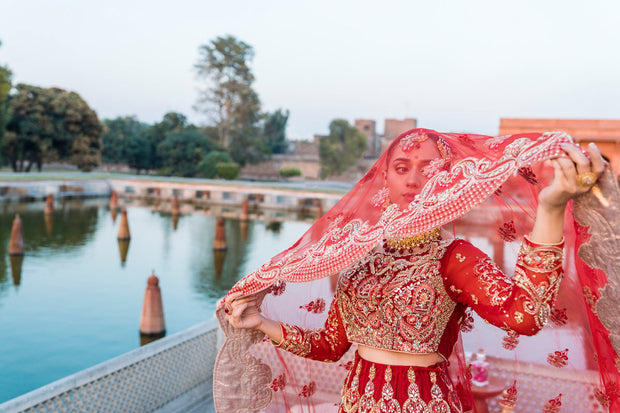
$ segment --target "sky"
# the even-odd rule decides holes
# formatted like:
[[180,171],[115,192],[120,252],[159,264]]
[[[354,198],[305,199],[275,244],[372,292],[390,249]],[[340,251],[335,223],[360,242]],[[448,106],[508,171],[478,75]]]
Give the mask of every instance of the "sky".
[[203,0],[105,0],[0,0],[0,63],[12,69],[14,82],[46,87],[58,87],[77,92],[103,119],[134,115],[146,123],[159,122],[167,111],[181,112],[197,125],[211,124],[209,117],[194,110],[199,90],[207,84],[197,77],[194,67],[199,57],[198,48],[219,36],[232,35],[254,47],[255,56],[251,64],[263,110],[289,109],[288,138],[309,140],[314,134],[325,134],[332,119],[374,119],[381,134],[385,119],[417,118],[418,126],[448,132],[467,132],[497,135],[500,117],[620,119],[620,2],[613,0],[596,1],[520,0],[410,0],[406,1],[290,0],[215,1]]

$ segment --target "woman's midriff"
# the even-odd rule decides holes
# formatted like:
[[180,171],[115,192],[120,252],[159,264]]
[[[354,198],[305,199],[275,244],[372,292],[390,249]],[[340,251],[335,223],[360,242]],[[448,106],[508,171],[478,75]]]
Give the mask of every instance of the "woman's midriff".
[[446,360],[437,352],[431,353],[418,354],[398,352],[375,348],[360,344],[358,344],[358,348],[357,350],[360,357],[368,361],[384,364],[392,365],[413,366],[428,367]]

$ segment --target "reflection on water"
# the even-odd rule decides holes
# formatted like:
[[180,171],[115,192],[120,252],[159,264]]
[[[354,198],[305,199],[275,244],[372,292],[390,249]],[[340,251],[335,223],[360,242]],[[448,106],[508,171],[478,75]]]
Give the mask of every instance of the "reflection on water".
[[[174,220],[163,203],[141,204],[135,201],[125,204],[131,229],[131,242],[121,244],[117,239],[120,219],[115,220],[106,200],[89,199],[57,202],[54,215],[43,215],[44,202],[24,204],[5,204],[0,206],[0,250],[5,252],[0,261],[0,402],[4,401],[136,348],[140,345],[139,323],[146,280],[154,269],[159,278],[168,334],[173,334],[212,317],[217,299],[224,295],[238,279],[296,241],[313,221],[299,222],[296,214],[270,211],[250,214],[251,222],[241,222],[238,209],[201,207],[192,214],[182,214]],[[13,218],[17,212],[23,221],[25,254],[21,263],[6,255]],[[215,213],[224,217],[227,252],[213,252],[216,218]],[[269,220],[283,220],[279,233],[267,229]]]

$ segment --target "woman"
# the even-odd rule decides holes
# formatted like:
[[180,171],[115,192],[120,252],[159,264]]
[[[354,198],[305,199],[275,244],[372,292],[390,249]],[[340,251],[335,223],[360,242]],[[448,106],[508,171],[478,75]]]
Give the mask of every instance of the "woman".
[[[589,192],[606,168],[594,144],[584,153],[563,134],[531,134],[497,138],[439,133],[416,128],[399,136],[356,187],[289,249],[240,282],[225,298],[219,317],[233,329],[247,329],[269,337],[275,347],[312,360],[338,361],[354,343],[358,345],[354,360],[350,365],[337,409],[342,412],[401,411],[463,412],[473,407],[462,356],[448,372],[448,358],[459,355],[459,332],[467,318],[466,309],[474,309],[483,319],[515,335],[534,335],[548,322],[562,276],[562,259],[564,216],[568,201]],[[455,240],[448,231],[439,228],[493,195],[501,211],[513,213],[535,192],[503,195],[500,187],[512,173],[519,173],[533,184],[536,180],[530,167],[545,159],[553,159],[553,181],[537,193],[536,217],[528,237],[524,238],[512,280],[501,272],[486,255],[465,240]],[[282,281],[296,282],[317,280],[336,273],[337,288],[323,327],[313,329],[271,319],[262,313],[287,312],[282,303],[271,307],[263,302],[266,293],[281,289]],[[299,398],[311,396],[317,384],[300,386]],[[280,382],[271,382],[272,390],[281,390],[290,369],[284,368]],[[310,312],[325,304],[317,299],[302,307]],[[290,410],[292,403],[283,395],[283,409]],[[307,408],[318,405],[307,400]],[[520,196],[518,205],[510,200]]]

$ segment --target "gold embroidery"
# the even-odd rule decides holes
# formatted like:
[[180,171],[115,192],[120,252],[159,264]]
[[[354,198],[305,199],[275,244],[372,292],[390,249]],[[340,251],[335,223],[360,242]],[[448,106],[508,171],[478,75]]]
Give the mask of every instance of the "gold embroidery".
[[385,242],[387,247],[391,249],[398,250],[418,248],[430,242],[438,239],[441,231],[440,228],[436,228],[429,231],[409,237],[404,238],[392,239],[386,239]]
[[437,376],[435,371],[431,371],[430,374],[431,383],[432,383],[431,389],[432,399],[428,404],[428,408],[430,412],[450,412],[450,408],[449,404],[445,401],[441,390],[437,382]]
[[551,312],[551,306],[558,292],[561,278],[557,272],[553,272],[548,276],[548,280],[543,281],[535,285],[523,270],[517,267],[515,271],[514,281],[515,285],[521,288],[525,294],[525,299],[523,303],[524,311],[533,316],[536,326],[541,330],[546,324]]
[[402,410],[407,413],[412,412],[428,412],[428,407],[421,397],[419,388],[415,380],[415,370],[411,366],[407,372],[409,384],[408,391],[408,397],[402,407]]
[[358,263],[341,273],[337,293],[339,297],[338,303],[349,341],[378,348],[405,352],[424,353],[437,351],[443,333],[456,305],[446,292],[440,272],[440,260],[451,241],[436,241],[426,245],[414,253],[401,255],[388,254],[378,249],[362,258]]
[[585,286],[584,288],[583,286],[584,296],[586,302],[591,309],[594,314],[597,314],[596,304],[597,300],[597,298],[593,293],[591,289],[587,286]]
[[463,291],[463,290],[457,288],[453,285],[451,285],[450,288],[451,291],[457,293],[457,294],[461,294]]
[[555,271],[561,267],[563,256],[563,241],[559,246],[551,245],[534,245],[526,238],[523,242],[520,249],[517,262],[518,265],[522,265],[526,269],[538,273],[546,273]]
[[467,258],[460,253],[457,253],[455,256],[455,257],[458,261],[462,263],[462,261],[463,263],[466,259]]
[[361,371],[361,361],[359,361],[355,370],[354,376],[348,389],[346,389],[346,393],[343,388],[342,404],[342,408],[344,413],[352,413],[357,411],[360,398],[359,389],[359,375]]
[[290,325],[286,323],[280,322],[283,330],[283,336],[282,340],[279,344],[278,347],[297,355],[304,357],[311,352],[310,334],[305,334],[304,330],[299,327]]
[[[394,391],[391,384],[392,376],[391,366],[388,366],[385,371],[384,376],[384,380],[385,382],[382,391],[382,398],[379,402],[377,407],[380,413],[400,413],[400,406],[398,401],[394,399]],[[377,409],[375,407],[375,412]]]
[[507,278],[500,278],[496,275],[501,274],[501,271],[497,265],[488,257],[484,257],[479,259],[473,268],[473,272],[484,288],[485,291],[490,300],[491,305],[496,306],[501,306],[510,295],[513,287],[512,283]]
[[515,311],[514,314],[514,318],[517,323],[520,324],[523,322],[524,318],[523,314],[521,312],[517,311]]
[[376,373],[376,369],[374,365],[370,366],[368,381],[365,386],[364,393],[360,399],[358,413],[374,413],[375,400],[374,397],[374,385],[373,381]]

